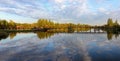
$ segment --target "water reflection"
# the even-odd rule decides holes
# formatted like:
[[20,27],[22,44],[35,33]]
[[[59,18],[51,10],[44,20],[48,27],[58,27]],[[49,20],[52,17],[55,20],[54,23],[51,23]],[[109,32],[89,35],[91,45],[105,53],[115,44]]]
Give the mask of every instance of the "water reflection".
[[[0,40],[5,39],[7,39],[9,37],[11,40],[15,38],[14,37],[18,36],[17,37],[17,38],[21,37],[16,35],[19,34],[17,35],[22,34],[29,34],[29,32],[11,32],[9,33],[1,33],[0,36]],[[39,39],[49,38],[50,37],[54,35],[54,33],[42,32],[35,32],[35,33]]]
[[10,40],[11,39],[12,39],[18,34],[16,32],[13,32],[9,33]]
[[[15,36],[18,34],[22,32],[11,32],[6,34],[6,33],[2,33],[0,34],[0,40],[8,38],[9,37],[10,39],[14,39]],[[55,33],[52,32],[35,32],[36,35],[37,35],[38,38],[40,38],[40,39],[48,38],[54,35]],[[118,31],[111,31],[109,30],[109,31],[106,31],[107,34],[107,36],[106,36],[108,40],[112,40],[113,37],[115,37],[117,39],[119,37],[119,32]],[[24,32],[24,34],[29,33],[29,32]],[[86,33],[88,30],[85,30]],[[90,32],[92,31],[90,30]],[[96,31],[94,31],[96,33]],[[100,30],[99,30],[100,31]],[[104,30],[103,30],[104,31]],[[83,32],[83,31],[82,31]],[[23,32],[22,33],[23,33]]]
[[[39,39],[37,36],[37,35],[30,38],[22,39],[14,41],[13,42],[0,44],[0,60],[3,61],[120,61],[120,43],[120,37],[118,37],[118,39],[113,38],[113,41],[108,41],[106,35],[106,33],[102,34],[85,34],[67,33],[61,33],[57,34],[54,34],[54,36],[49,38],[43,39]],[[42,33],[38,33],[41,35],[42,35]]]
[[36,32],[36,33],[39,39],[40,38],[41,39],[48,38],[54,35],[54,33],[42,32]]
[[4,32],[0,32],[0,41],[1,39],[5,39],[10,35],[8,33]]
[[108,40],[112,40],[113,35],[115,38],[119,37],[119,32],[117,31],[107,31],[107,36]]

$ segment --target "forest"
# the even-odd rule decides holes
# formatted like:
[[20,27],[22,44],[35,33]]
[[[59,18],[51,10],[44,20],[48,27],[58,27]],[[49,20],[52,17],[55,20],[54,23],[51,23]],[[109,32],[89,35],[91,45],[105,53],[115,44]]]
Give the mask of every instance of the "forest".
[[34,30],[39,31],[44,30],[42,31],[54,32],[52,31],[57,32],[62,32],[75,31],[73,30],[80,31],[81,30],[86,31],[90,29],[91,28],[100,28],[106,30],[115,30],[119,31],[120,30],[120,26],[117,20],[114,22],[113,22],[112,18],[109,18],[107,21],[107,23],[103,25],[99,26],[98,25],[92,26],[88,24],[84,24],[78,23],[79,24],[69,23],[58,23],[51,21],[53,20],[45,19],[40,19],[36,22],[31,24],[27,23],[17,23],[12,20],[7,21],[9,20],[0,20],[0,30],[8,31],[12,30],[10,31],[17,31],[15,30],[19,31],[23,30],[23,31],[27,30],[31,31]]

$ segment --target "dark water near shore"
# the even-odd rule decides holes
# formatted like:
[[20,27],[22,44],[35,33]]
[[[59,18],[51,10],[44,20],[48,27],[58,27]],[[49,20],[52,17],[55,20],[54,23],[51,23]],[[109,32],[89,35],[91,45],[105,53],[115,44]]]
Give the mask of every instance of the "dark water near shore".
[[110,32],[104,33],[50,33],[42,32],[39,32],[35,33],[10,33],[8,37],[5,38],[0,40],[0,61],[120,61],[120,39],[119,34],[115,34]]

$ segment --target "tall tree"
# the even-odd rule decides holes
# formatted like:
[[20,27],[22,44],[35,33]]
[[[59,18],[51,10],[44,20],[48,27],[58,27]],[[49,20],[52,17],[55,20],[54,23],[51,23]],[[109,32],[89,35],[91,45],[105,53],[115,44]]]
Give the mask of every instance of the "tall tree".
[[8,22],[5,20],[0,20],[0,29],[7,29],[8,27]]
[[12,29],[16,29],[16,23],[14,21],[10,20],[9,24],[9,28]]
[[114,26],[119,26],[119,24],[117,20],[116,20],[114,24]]
[[54,24],[52,21],[45,19],[39,19],[37,23],[38,28],[50,28],[55,25]]
[[114,24],[113,25],[113,20],[110,18],[109,18],[107,23],[108,27],[112,27]]

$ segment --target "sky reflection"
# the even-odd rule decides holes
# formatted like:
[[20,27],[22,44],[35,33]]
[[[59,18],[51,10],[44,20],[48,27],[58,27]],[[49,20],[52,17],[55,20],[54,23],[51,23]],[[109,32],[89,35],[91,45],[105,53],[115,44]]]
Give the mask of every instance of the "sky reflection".
[[38,35],[29,38],[23,39],[18,40],[10,42],[11,43],[1,43],[0,46],[0,60],[7,61],[38,61],[102,61],[111,61],[115,60],[115,61],[119,60],[120,54],[119,52],[120,50],[119,46],[120,48],[119,42],[120,44],[120,38],[116,39],[115,38],[110,41],[107,39],[106,34],[79,34],[71,33],[69,34],[62,33],[58,34],[54,34],[56,35],[49,37],[51,38],[41,39],[40,39],[36,36]]

